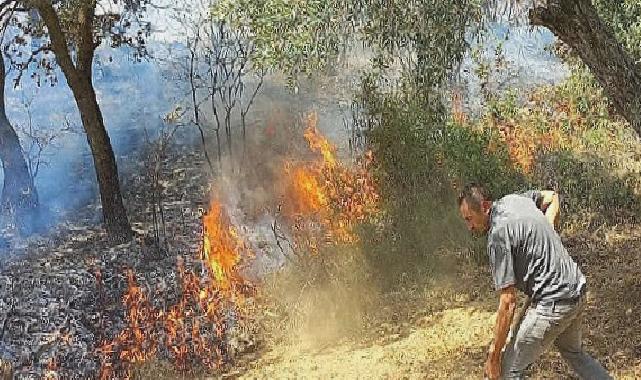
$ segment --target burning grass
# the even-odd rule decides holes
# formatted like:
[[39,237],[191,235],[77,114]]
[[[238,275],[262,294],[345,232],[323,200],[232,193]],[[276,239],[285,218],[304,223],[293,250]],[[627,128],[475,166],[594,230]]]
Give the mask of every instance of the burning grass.
[[[230,332],[242,317],[243,302],[246,295],[251,293],[252,286],[240,275],[239,266],[250,254],[226,216],[219,202],[213,202],[209,211],[203,218],[203,249],[194,269],[188,270],[183,260],[178,258],[177,269],[181,282],[181,296],[177,303],[164,309],[154,307],[144,289],[138,285],[133,270],[127,272],[128,288],[123,298],[128,326],[111,341],[103,343],[100,349],[102,355],[100,379],[131,378],[132,365],[146,362],[158,356],[167,357],[178,370],[187,371],[197,367],[211,370],[219,368],[228,361],[228,341]],[[202,273],[195,273],[199,265]]]
[[[209,371],[219,369],[230,361],[229,341],[234,329],[247,316],[244,307],[247,297],[253,294],[256,286],[248,281],[243,272],[244,265],[253,260],[255,247],[243,237],[234,223],[246,223],[240,218],[230,218],[231,206],[215,199],[202,220],[203,232],[202,249],[197,257],[178,258],[176,266],[180,285],[179,299],[168,305],[158,306],[153,291],[140,286],[133,269],[127,272],[127,289],[123,297],[127,326],[111,340],[103,342],[99,350],[102,359],[100,375],[101,379],[130,378],[134,367],[157,359],[166,360],[183,373],[200,368]],[[374,218],[378,213],[378,195],[373,178],[369,171],[373,156],[369,152],[353,166],[346,166],[337,159],[334,146],[317,131],[317,117],[313,114],[306,119],[304,136],[309,148],[308,153],[312,158],[307,160],[295,160],[293,156],[281,157],[280,170],[273,173],[279,185],[271,195],[280,202],[286,233],[293,239],[295,252],[299,257],[318,252],[323,247],[356,243],[358,239],[355,229],[358,224]],[[240,191],[232,185],[231,193],[235,194]]]
[[[359,240],[354,228],[359,224],[376,218],[380,211],[378,206],[379,196],[376,184],[370,170],[373,159],[372,152],[367,152],[354,166],[347,166],[336,159],[334,146],[317,131],[317,116],[311,113],[306,120],[307,126],[304,136],[312,152],[318,155],[315,160],[308,162],[296,162],[292,160],[285,161],[284,194],[284,213],[297,241],[313,251],[317,251],[319,244],[326,243],[331,244],[354,243]],[[314,229],[317,233],[314,237],[310,234]]]

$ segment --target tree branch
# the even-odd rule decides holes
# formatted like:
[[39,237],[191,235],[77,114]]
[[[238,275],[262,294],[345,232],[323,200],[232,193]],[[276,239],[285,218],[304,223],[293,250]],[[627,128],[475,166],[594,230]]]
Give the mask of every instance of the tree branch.
[[547,7],[539,6],[530,9],[529,18],[532,25],[546,27],[576,52],[583,62],[590,70],[599,83],[619,114],[627,120],[635,131],[641,136],[641,96],[641,69],[617,39],[611,26],[604,22],[599,15],[591,0],[547,0]]
[[551,22],[552,18],[549,9],[541,6],[533,7],[529,12],[529,16],[530,24],[534,26],[543,26],[547,27]]
[[0,10],[3,10],[10,5],[10,4],[15,2],[17,0],[4,0],[0,2]]
[[39,13],[47,27],[51,41],[51,48],[56,56],[56,59],[61,68],[70,82],[78,80],[77,69],[71,57],[67,44],[67,39],[62,27],[57,13],[52,4],[46,0],[32,0],[32,4]]
[[14,81],[14,88],[18,86],[21,81],[25,71],[27,71],[31,63],[35,62],[38,57],[41,53],[47,52],[51,52],[52,50],[49,45],[44,45],[32,52],[29,58],[26,62],[18,63],[14,61],[8,54],[6,54],[10,61],[12,65],[18,67],[18,73],[16,78]]

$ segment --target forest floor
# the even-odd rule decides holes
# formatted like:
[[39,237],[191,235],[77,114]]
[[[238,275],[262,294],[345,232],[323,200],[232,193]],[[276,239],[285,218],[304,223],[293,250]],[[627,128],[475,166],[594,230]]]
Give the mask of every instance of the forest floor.
[[[364,323],[344,336],[321,337],[322,329],[315,331],[314,326],[307,326],[309,331],[293,330],[288,339],[267,340],[262,350],[251,360],[239,363],[231,375],[249,379],[260,378],[280,379],[325,378],[355,379],[359,378],[402,379],[482,379],[482,369],[488,344],[491,340],[497,299],[490,288],[489,270],[453,253],[449,273],[436,274],[423,283],[381,296],[378,310],[365,316]],[[584,270],[589,281],[588,305],[584,318],[584,342],[586,350],[602,362],[616,379],[640,379],[641,375],[641,279],[639,272],[641,245],[641,228],[617,227],[587,235],[563,237],[568,249]],[[559,355],[553,348],[532,369],[532,378],[543,379],[576,378]]]
[[[173,299],[177,299],[176,257],[197,254],[202,233],[201,214],[208,206],[212,180],[199,146],[178,148],[159,162],[151,162],[145,156],[130,162],[124,171],[132,173],[122,182],[133,225],[138,235],[134,242],[109,248],[103,231],[91,223],[99,209],[93,204],[77,215],[73,223],[64,223],[48,236],[16,243],[0,264],[0,318],[2,322],[0,354],[12,360],[22,378],[83,378],[97,372],[99,360],[95,352],[102,340],[119,332],[125,326],[122,296],[127,287],[126,268],[135,269],[140,286],[152,289],[161,285]],[[292,312],[278,303],[279,286],[281,279],[267,279],[250,318],[256,321],[254,343],[237,355],[231,365],[213,378],[282,379],[479,379],[492,335],[497,299],[491,288],[489,268],[462,252],[443,251],[436,254],[431,263],[409,262],[407,267],[429,265],[423,276],[412,275],[386,280],[396,285],[382,290],[375,281],[342,292],[340,278],[336,286],[305,293],[299,288],[300,295],[310,295],[302,319],[292,318]],[[605,365],[615,378],[641,380],[641,227],[622,225],[596,231],[562,236],[571,255],[578,261],[589,281],[588,304],[584,318],[584,341],[586,349]],[[557,353],[551,350],[533,367],[532,377],[536,379],[573,378],[573,374]],[[170,370],[166,362],[149,362],[134,377],[146,379],[209,378],[213,375],[186,375]],[[161,235],[169,240],[169,248],[162,252],[153,245],[155,203],[149,195],[159,190],[163,203],[166,224]],[[340,121],[340,107],[336,106],[320,118],[333,125]],[[149,177],[155,169],[160,171],[159,189],[154,189]],[[56,356],[58,369],[47,370]],[[264,104],[265,114],[270,113],[271,104]],[[155,299],[154,303],[169,303],[168,299]],[[62,339],[60,331],[72,336]],[[266,118],[265,124],[279,124]],[[43,319],[43,309],[50,313]]]

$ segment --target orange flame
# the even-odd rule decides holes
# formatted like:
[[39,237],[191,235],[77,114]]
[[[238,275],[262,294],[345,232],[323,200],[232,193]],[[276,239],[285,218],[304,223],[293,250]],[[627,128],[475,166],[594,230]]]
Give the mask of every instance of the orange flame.
[[51,357],[53,358],[50,358],[48,363],[47,368],[49,370],[56,370],[57,368],[57,361],[55,357]]
[[304,133],[304,136],[313,152],[320,152],[324,160],[324,164],[328,167],[332,167],[336,165],[335,148],[326,138],[320,135],[316,127],[319,119],[315,113],[311,113],[307,119],[307,127]]
[[204,237],[203,258],[206,263],[214,278],[222,289],[229,289],[233,281],[237,281],[236,267],[240,260],[240,253],[244,251],[244,246],[236,231],[228,221],[219,202],[213,202],[208,214],[204,216],[203,220],[204,230]]
[[[367,152],[356,165],[349,167],[339,162],[335,156],[335,147],[323,136],[318,131],[316,127],[318,119],[314,113],[307,118],[307,126],[304,135],[312,151],[320,154],[317,160],[307,163],[299,163],[287,162],[285,166],[286,177],[284,210],[295,230],[298,234],[297,238],[314,251],[318,248],[320,237],[330,243],[352,243],[358,240],[353,230],[355,225],[378,213],[378,193],[369,169],[373,160],[372,152]],[[308,226],[300,226],[301,221],[311,221],[320,226],[322,237],[315,236]]]
[[[184,261],[178,259],[177,270],[181,283],[181,293],[178,302],[160,310],[154,308],[142,287],[138,285],[133,270],[127,272],[128,288],[122,300],[126,308],[126,326],[112,341],[104,342],[99,350],[102,354],[101,379],[130,378],[130,364],[146,361],[158,354],[163,354],[178,368],[184,370],[195,364],[211,369],[220,367],[225,361],[229,311],[242,312],[244,297],[251,288],[239,271],[244,258],[251,254],[219,201],[213,201],[208,212],[203,218],[202,250],[197,258],[205,270],[201,276],[188,269]],[[317,117],[313,114],[308,117],[304,135],[311,151],[318,155],[315,160],[305,163],[286,162],[284,169],[285,204],[283,210],[297,243],[302,244],[314,251],[322,244],[351,243],[358,240],[353,228],[359,223],[376,216],[378,212],[378,191],[369,169],[374,158],[370,151],[355,165],[347,166],[336,159],[334,146],[316,130]],[[97,282],[103,277],[96,273]]]
[[[133,270],[127,270],[128,289],[123,298],[123,302],[126,308],[126,318],[128,322],[128,326],[116,336],[112,342],[106,342],[101,346],[99,350],[103,355],[103,362],[101,367],[100,376],[101,379],[108,379],[112,378],[116,369],[114,365],[111,361],[112,354],[117,354],[118,359],[123,365],[144,362],[150,358],[155,354],[157,347],[157,343],[152,335],[148,335],[156,321],[158,317],[158,312],[156,312],[148,301],[142,289],[137,284]],[[128,373],[124,377],[129,378]]]
[[319,180],[320,172],[311,168],[299,166],[285,169],[289,173],[291,180],[291,184],[290,193],[287,200],[291,203],[291,207],[295,212],[303,214],[312,214],[323,210],[329,204],[323,188]]
[[249,287],[238,271],[241,255],[248,253],[242,241],[226,216],[220,203],[213,202],[210,210],[203,218],[203,250],[200,258],[208,272],[204,278],[186,269],[182,259],[178,260],[177,269],[180,276],[182,293],[178,302],[163,311],[156,310],[148,300],[142,288],[137,284],[133,270],[127,271],[128,289],[122,299],[127,311],[127,326],[113,341],[104,343],[99,349],[102,354],[101,379],[130,378],[130,364],[147,361],[161,351],[168,353],[170,359],[178,369],[187,370],[191,364],[197,363],[206,368],[213,369],[223,364],[223,358],[226,347],[225,335],[227,330],[226,315],[230,309],[241,311],[243,292]]

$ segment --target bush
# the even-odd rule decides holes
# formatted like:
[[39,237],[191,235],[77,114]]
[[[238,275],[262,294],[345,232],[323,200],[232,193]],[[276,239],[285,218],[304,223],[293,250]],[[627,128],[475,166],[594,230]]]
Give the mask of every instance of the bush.
[[[574,67],[569,78],[558,86],[542,86],[525,93],[512,90],[487,96],[486,113],[481,118],[467,122],[465,115],[449,119],[439,96],[423,89],[420,94],[414,94],[406,88],[386,92],[366,81],[360,102],[371,127],[366,136],[376,159],[376,176],[380,185],[385,217],[379,226],[364,226],[362,241],[373,267],[397,273],[418,272],[429,267],[433,253],[441,249],[469,247],[472,242],[458,214],[455,200],[458,187],[470,181],[485,183],[496,200],[506,194],[534,188],[553,188],[561,192],[564,226],[592,229],[604,224],[637,221],[639,216],[640,161],[641,151],[638,140],[622,120],[612,115],[610,104],[589,72],[583,67]],[[478,250],[478,257],[486,256]]]
[[[525,178],[510,162],[505,144],[492,144],[495,132],[487,130],[475,130],[445,119],[442,107],[436,102],[426,102],[429,96],[415,97],[390,94],[373,93],[365,99],[369,117],[377,122],[367,137],[375,158],[375,172],[381,188],[382,206],[386,214],[381,226],[364,227],[362,241],[372,268],[385,271],[386,277],[392,279],[400,275],[412,273],[423,277],[433,264],[434,253],[444,249],[459,249],[470,246],[472,242],[470,235],[460,217],[456,203],[457,191],[463,184],[471,181],[485,183],[493,195],[497,197],[525,188]],[[483,252],[477,251],[478,257],[484,257]]]
[[454,183],[458,185],[472,181],[484,184],[495,199],[523,188],[527,186],[526,179],[518,168],[513,165],[510,161],[506,145],[500,142],[496,142],[498,138],[493,130],[473,130],[462,125],[451,123],[445,126],[445,133],[440,142],[440,148],[445,159],[445,165],[447,173],[454,178]]
[[[541,86],[524,95],[517,101],[514,91],[508,91],[501,95],[493,97],[485,117],[467,127],[487,133],[492,144],[506,147],[510,165],[519,169],[526,176],[522,183],[531,188],[554,188],[562,194],[564,225],[592,229],[601,225],[637,221],[639,216],[639,201],[638,190],[641,184],[639,180],[641,149],[636,135],[623,121],[610,113],[610,105],[590,73],[583,66],[575,66],[567,80],[556,86]],[[489,134],[498,129],[500,134]]]

